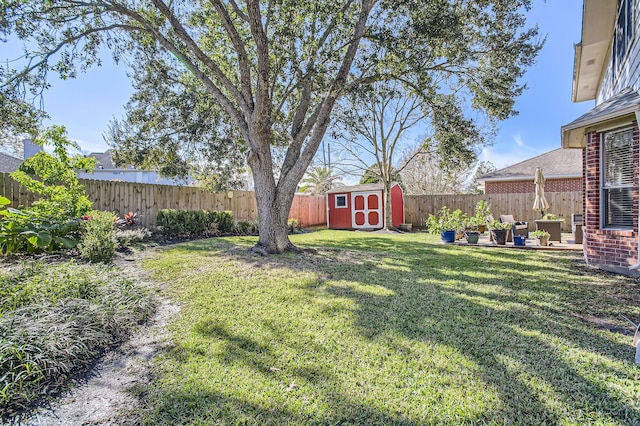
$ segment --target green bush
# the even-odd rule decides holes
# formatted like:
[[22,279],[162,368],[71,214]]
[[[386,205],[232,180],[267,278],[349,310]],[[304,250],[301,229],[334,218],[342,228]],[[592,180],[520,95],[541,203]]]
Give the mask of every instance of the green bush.
[[63,387],[69,378],[85,369],[107,348],[124,339],[133,328],[153,313],[154,303],[147,288],[135,283],[118,270],[106,265],[81,265],[72,262],[56,265],[47,265],[43,263],[28,263],[17,271],[0,276],[0,370],[2,374],[0,381],[0,413],[7,417],[44,396],[54,392]]
[[112,261],[118,244],[115,235],[115,230],[114,223],[116,216],[112,213],[97,211],[93,211],[83,225],[83,232],[79,249],[82,258],[94,263],[98,262],[107,263]]
[[213,211],[209,213],[212,215],[217,226],[218,231],[222,233],[228,233],[233,231],[234,225],[233,211]]
[[220,212],[199,210],[201,211],[184,210],[164,209],[157,212],[156,219],[156,225],[162,234],[169,237],[194,237],[215,235],[219,233],[228,233],[233,231],[234,225],[233,215],[231,211]]
[[20,252],[33,253],[44,251],[55,251],[63,248],[68,249],[75,247],[78,242],[80,219],[74,219],[56,223],[39,217],[33,212],[27,209],[17,210],[6,207],[11,203],[6,197],[0,196],[0,254],[8,255]]
[[53,126],[45,131],[34,141],[40,145],[53,145],[53,154],[42,151],[24,161],[20,166],[18,171],[11,173],[11,177],[18,182],[29,191],[39,195],[39,200],[33,203],[27,210],[33,213],[38,217],[54,223],[64,223],[71,219],[78,218],[87,212],[91,210],[92,202],[87,198],[84,186],[79,183],[76,171],[92,171],[96,162],[93,158],[68,154],[68,148],[78,148],[76,144],[67,138],[65,128],[61,126]]

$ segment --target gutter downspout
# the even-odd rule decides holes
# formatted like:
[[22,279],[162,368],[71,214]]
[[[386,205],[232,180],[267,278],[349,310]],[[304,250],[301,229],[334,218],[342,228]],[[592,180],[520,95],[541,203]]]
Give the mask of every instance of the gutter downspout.
[[[629,270],[636,270],[640,269],[640,219],[639,222],[637,235],[638,245],[638,260],[636,264],[636,265],[631,266],[630,265]],[[636,120],[636,124],[639,128],[640,126],[640,111],[636,110],[635,112]],[[640,363],[639,361],[640,353],[639,351],[636,355],[636,362]],[[640,205],[639,203],[638,208],[640,211]]]

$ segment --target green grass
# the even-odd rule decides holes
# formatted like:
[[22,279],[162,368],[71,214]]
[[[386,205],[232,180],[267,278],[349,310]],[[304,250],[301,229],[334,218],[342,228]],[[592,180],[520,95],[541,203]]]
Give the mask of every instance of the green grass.
[[441,245],[435,237],[421,233],[392,235],[328,231],[292,236],[293,243],[310,251],[261,258],[246,252],[256,239],[247,237],[211,239],[178,245],[145,262],[157,279],[171,283],[169,294],[183,306],[180,317],[171,326],[175,346],[158,361],[157,379],[145,395],[147,405],[142,421],[154,424],[640,424],[640,368],[635,365],[630,335],[609,331],[605,325],[625,329],[619,314],[636,317],[640,299],[633,279],[587,270],[575,254],[482,248]]

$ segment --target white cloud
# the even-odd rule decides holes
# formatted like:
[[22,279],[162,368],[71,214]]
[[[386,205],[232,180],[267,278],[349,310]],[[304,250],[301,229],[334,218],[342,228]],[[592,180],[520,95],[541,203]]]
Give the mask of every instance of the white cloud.
[[519,133],[515,135],[514,134],[513,139],[518,147],[524,147],[525,145],[524,141],[523,141],[521,136]]

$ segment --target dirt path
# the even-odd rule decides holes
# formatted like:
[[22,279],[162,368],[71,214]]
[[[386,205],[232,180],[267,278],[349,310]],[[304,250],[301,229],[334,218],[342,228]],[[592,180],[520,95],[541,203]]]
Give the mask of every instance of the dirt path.
[[119,256],[115,264],[128,272],[135,279],[144,281],[158,291],[158,307],[153,317],[133,334],[130,339],[115,349],[105,354],[87,374],[79,380],[78,386],[48,406],[40,408],[23,424],[36,426],[61,425],[110,425],[128,423],[122,415],[136,409],[138,401],[129,390],[133,388],[148,385],[152,378],[150,361],[170,343],[166,326],[170,319],[179,311],[178,307],[162,297],[162,286],[149,281],[145,273],[137,264],[145,257],[149,256],[150,252],[145,252],[132,256]]

